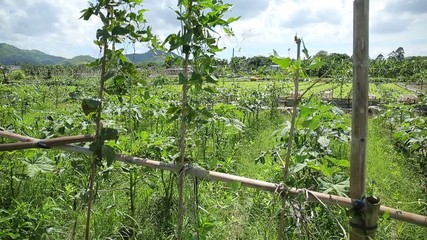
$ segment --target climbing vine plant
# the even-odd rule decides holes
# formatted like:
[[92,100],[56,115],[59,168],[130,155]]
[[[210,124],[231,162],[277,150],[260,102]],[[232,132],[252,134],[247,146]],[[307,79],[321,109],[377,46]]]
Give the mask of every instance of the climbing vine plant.
[[135,66],[125,57],[123,48],[117,47],[127,41],[134,42],[146,42],[151,41],[156,42],[149,27],[145,27],[146,21],[144,17],[145,9],[140,9],[143,0],[100,0],[95,3],[89,2],[89,7],[83,10],[81,18],[88,20],[93,16],[98,17],[102,23],[102,27],[97,30],[95,44],[99,47],[102,57],[90,65],[100,69],[101,75],[99,81],[98,98],[87,98],[82,101],[82,106],[83,112],[91,118],[96,124],[96,140],[91,144],[90,149],[93,153],[93,158],[89,180],[89,195],[87,203],[87,213],[85,239],[89,239],[90,227],[91,209],[93,198],[93,191],[97,166],[103,166],[102,159],[106,159],[106,165],[110,166],[114,159],[115,153],[113,148],[104,144],[104,140],[118,138],[118,130],[103,126],[102,112],[104,104],[104,93],[116,95],[121,102],[122,96],[127,93],[128,85],[132,83],[132,79],[138,78],[138,72]]
[[202,85],[205,82],[217,82],[216,78],[212,73],[214,69],[213,64],[215,53],[222,50],[218,45],[218,40],[219,36],[218,31],[222,30],[228,35],[232,34],[230,24],[238,19],[233,17],[226,19],[224,15],[230,8],[232,4],[226,4],[220,0],[204,0],[200,1],[188,0],[178,0],[178,6],[179,10],[176,10],[177,17],[181,24],[181,30],[176,34],[170,34],[164,41],[163,46],[169,46],[169,51],[179,50],[183,55],[183,71],[179,75],[179,82],[182,86],[181,105],[172,110],[176,115],[180,117],[180,156],[176,162],[178,167],[179,174],[178,181],[178,211],[177,238],[182,239],[182,231],[184,215],[183,194],[183,189],[185,169],[184,163],[186,148],[186,139],[187,123],[192,121],[200,113],[210,116],[209,111],[197,111],[198,108],[189,100],[189,91],[192,87],[197,91],[203,90]]

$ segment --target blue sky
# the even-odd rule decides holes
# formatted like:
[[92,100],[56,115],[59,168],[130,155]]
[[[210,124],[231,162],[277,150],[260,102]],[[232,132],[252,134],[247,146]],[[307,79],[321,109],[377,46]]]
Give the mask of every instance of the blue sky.
[[[353,1],[348,0],[224,0],[235,5],[228,15],[233,16],[241,16],[240,20],[232,25],[235,37],[222,37],[220,44],[227,49],[218,56],[225,58],[230,58],[234,47],[236,56],[249,56],[262,55],[267,56],[272,53],[274,48],[281,56],[295,55],[295,45],[292,39],[296,33],[303,38],[310,53],[314,54],[320,50],[324,50],[330,53],[334,52],[352,54]],[[99,21],[95,19],[88,21],[79,20],[81,10],[88,6],[87,0],[0,0],[0,42],[11,44],[24,49],[36,49],[56,56],[71,57],[78,55],[91,55],[95,57],[99,56],[99,51],[93,43],[96,30],[100,25]],[[405,1],[397,0],[370,0],[370,55],[373,59],[380,53],[386,56],[392,51],[400,47],[404,47],[406,56],[417,55],[427,56],[427,0],[409,0]],[[161,38],[178,31],[180,26],[172,10],[176,7],[177,0],[145,0],[143,7],[150,10],[146,15],[148,25],[152,26],[155,33]],[[136,52],[144,52],[148,50],[143,44],[136,44]],[[132,46],[128,46],[128,51],[133,52]]]

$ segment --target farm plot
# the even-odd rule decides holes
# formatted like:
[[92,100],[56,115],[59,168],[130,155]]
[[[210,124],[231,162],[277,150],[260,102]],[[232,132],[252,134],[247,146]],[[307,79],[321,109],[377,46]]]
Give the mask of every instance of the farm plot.
[[[188,140],[190,156],[197,165],[209,169],[272,181],[281,181],[280,158],[286,137],[286,116],[263,110],[257,104],[271,103],[275,96],[289,93],[292,83],[257,82],[210,85],[212,91],[194,95],[190,103],[197,108],[196,122],[189,127],[191,136]],[[75,154],[41,150],[27,150],[1,154],[0,171],[0,201],[11,208],[4,213],[18,223],[40,227],[31,229],[31,236],[49,236],[56,239],[74,234],[79,238],[83,237],[86,183],[81,179],[86,179],[91,165],[86,157]],[[174,208],[176,200],[174,175],[164,172],[137,168],[116,162],[109,168],[104,166],[99,173],[98,190],[93,212],[97,220],[93,227],[97,237],[103,239],[123,236],[122,226],[148,238],[166,238],[172,234],[175,215]],[[178,129],[174,114],[179,93],[175,85],[149,85],[143,86],[132,86],[130,96],[124,96],[121,100],[111,97],[103,115],[105,126],[113,126],[121,132],[118,141],[108,143],[119,152],[168,162],[176,158]],[[293,162],[291,179],[299,185],[322,191],[345,194],[347,183],[348,143],[349,116],[340,114],[330,106],[314,102],[304,106],[304,116],[300,119],[297,134],[298,150]],[[93,121],[80,110],[81,100],[70,98],[69,94],[81,88],[81,96],[92,95],[91,88],[83,84],[75,87],[59,86],[58,96],[42,93],[50,86],[2,86],[0,98],[2,108],[0,121],[2,128],[43,138],[67,135],[87,134],[93,132],[95,127]],[[270,236],[273,240],[277,231],[270,226],[278,208],[273,196],[256,191],[242,189],[238,185],[203,182],[199,182],[199,207],[204,210],[197,213],[203,225],[201,233],[211,239],[237,238],[240,230],[257,237]],[[324,233],[327,228],[329,237],[340,236],[339,228],[335,226],[335,219],[346,221],[345,211],[333,207],[334,215],[318,206],[307,205],[305,210],[320,217],[308,219],[306,225],[317,232]],[[310,94],[317,94],[336,86],[330,83],[320,83],[310,90]],[[422,236],[422,231],[409,227],[398,234],[405,236],[415,233]],[[43,217],[43,221],[36,223],[32,216]],[[2,225],[1,230],[10,230],[14,226]],[[11,104],[12,99],[21,101],[25,104]],[[302,82],[302,89],[307,89],[310,83]],[[224,101],[231,93],[234,101]],[[416,202],[418,196],[415,192],[411,199]],[[398,225],[392,224],[387,229],[395,229]],[[381,181],[384,176],[377,176],[375,181]],[[403,187],[400,192],[404,193],[410,187]],[[388,237],[386,230],[380,229],[381,233]],[[411,210],[409,205],[401,208]],[[327,221],[329,227],[323,225]]]

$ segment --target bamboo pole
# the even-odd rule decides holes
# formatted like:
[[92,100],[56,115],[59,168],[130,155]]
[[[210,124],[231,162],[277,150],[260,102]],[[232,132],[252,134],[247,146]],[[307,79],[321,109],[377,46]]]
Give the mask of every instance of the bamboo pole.
[[[365,191],[366,166],[367,144],[368,114],[368,101],[369,79],[368,73],[369,67],[369,0],[354,0],[353,27],[353,89],[351,147],[350,172],[350,197],[354,199],[360,199]],[[351,240],[358,240],[367,239],[366,235],[360,235],[360,229],[365,227],[364,220],[362,215],[366,212],[362,209],[363,214],[353,214],[350,223],[364,223],[359,227],[353,224],[349,235]]]
[[59,146],[73,143],[94,141],[95,139],[95,135],[79,135],[75,136],[68,136],[42,140],[36,142],[32,141],[11,143],[0,144],[0,151],[9,151],[20,150],[30,148],[49,148],[55,146]]
[[367,134],[368,116],[368,32],[368,0],[354,0],[354,27],[353,72],[353,91],[352,114],[352,130],[351,151],[350,184],[350,197],[358,199],[362,197],[363,192],[365,191],[366,159]]
[[[336,205],[347,208],[352,208],[355,199],[312,191],[306,189],[288,188],[280,184],[268,182],[260,180],[252,179],[240,176],[218,172],[187,166],[184,170],[186,174],[208,180],[226,182],[238,182],[243,186],[265,191],[276,193],[287,191],[288,194],[293,197],[304,196],[307,202],[320,202],[329,205]],[[175,164],[156,161],[144,158],[116,154],[115,159],[122,162],[152,168],[174,172],[179,171]],[[379,210],[379,214],[389,213],[390,218],[410,223],[424,227],[427,227],[427,216],[424,216],[388,207],[381,206]],[[54,146],[53,148],[59,149],[70,152],[79,153],[87,155],[91,155],[93,153],[87,148],[69,145],[63,146]],[[39,139],[24,136],[8,132],[0,131],[0,136],[6,137],[21,141],[39,141]]]

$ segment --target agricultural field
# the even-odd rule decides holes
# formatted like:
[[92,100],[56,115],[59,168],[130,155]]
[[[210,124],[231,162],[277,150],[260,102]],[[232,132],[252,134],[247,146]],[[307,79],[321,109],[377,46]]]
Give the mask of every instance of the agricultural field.
[[[309,202],[315,192],[329,194],[326,201],[349,196],[351,117],[348,110],[332,104],[341,100],[350,102],[352,97],[352,58],[346,54],[319,52],[311,57],[302,38],[296,35],[297,59],[279,57],[276,51],[269,57],[233,57],[230,61],[218,59],[215,54],[221,51],[218,32],[233,38],[231,24],[240,17],[225,17],[232,5],[217,1],[178,1],[176,14],[181,30],[160,40],[147,23],[140,1],[92,1],[80,12],[82,21],[96,18],[101,25],[93,42],[99,50],[98,58],[86,64],[23,65],[15,68],[0,66],[0,239],[318,239],[349,239],[350,226],[349,219],[365,218],[359,204],[370,196],[388,207],[427,216],[427,142],[426,115],[422,113],[427,100],[423,86],[425,79],[426,58],[405,58],[402,46],[391,53],[388,58],[369,59],[370,73],[373,80],[369,86],[369,100],[379,105],[376,111],[369,115],[367,150],[367,173],[366,190],[349,209],[321,201]],[[427,228],[395,220],[395,213],[386,212],[378,218],[377,239],[423,239],[427,234]],[[132,62],[124,46],[148,45],[161,62]],[[68,146],[47,144],[64,140]],[[293,107],[287,106],[294,93]]]
[[[289,95],[292,82],[231,82],[226,79],[215,84],[206,84],[207,91],[192,95],[191,101],[197,108],[198,113],[189,127],[188,154],[194,165],[207,169],[273,182],[281,182],[281,169],[285,147],[289,116],[277,109],[276,98]],[[68,237],[81,239],[84,233],[90,158],[80,154],[51,150],[28,149],[23,151],[0,152],[1,206],[10,206],[2,210],[1,239],[10,239],[26,237],[53,239]],[[120,239],[132,236],[137,239],[162,239],[173,236],[176,216],[176,174],[115,162],[109,166],[103,164],[99,166],[96,180],[91,235],[98,239]],[[341,88],[332,83],[318,83],[307,92],[307,99],[301,107],[305,110],[298,118],[295,152],[290,170],[290,182],[293,186],[345,196],[348,190],[348,166],[350,117],[335,107],[308,96],[319,96],[322,91]],[[77,80],[57,77],[52,81],[24,81],[0,86],[1,95],[0,128],[40,139],[71,135],[90,134],[95,131],[95,122],[81,110],[82,99],[95,95],[96,79]],[[179,124],[174,112],[180,95],[176,85],[157,85],[155,79],[140,79],[128,89],[130,94],[121,98],[109,96],[103,115],[105,127],[113,127],[119,131],[119,139],[107,142],[116,152],[166,162],[173,162],[178,152]],[[188,177],[185,184],[193,187],[185,189],[187,214],[185,221],[185,232],[189,237],[196,231],[206,239],[265,238],[276,238],[277,230],[270,222],[276,222],[281,200],[277,195],[244,188],[237,185],[199,180]],[[413,114],[409,108],[396,102],[380,115],[371,119],[370,130],[368,178],[375,182],[374,189],[386,205],[425,214],[425,205],[413,204],[418,201],[425,202],[425,194],[418,176],[422,176],[426,157],[419,155],[423,135],[417,131],[409,132],[401,127],[411,120],[422,131],[424,118],[402,118],[403,125],[394,117],[398,112],[392,108],[402,108],[401,114]],[[329,238],[345,238],[348,230],[345,209],[290,201],[292,211],[303,208],[304,222],[289,216],[289,236],[305,235]],[[379,233],[385,237],[425,236],[426,230],[382,218]],[[395,84],[371,84],[370,90],[381,98],[382,91],[407,91]],[[350,84],[342,86],[344,95],[351,91]],[[395,181],[402,184],[396,189],[390,189]],[[302,91],[310,86],[309,82],[302,82]],[[386,165],[391,167],[390,171],[379,171]],[[192,211],[197,200],[197,216]],[[383,139],[383,135],[390,135],[389,140]],[[337,222],[344,223],[343,231]],[[406,140],[413,137],[419,142]],[[382,128],[386,124],[391,131]],[[267,110],[262,106],[271,106]]]

